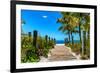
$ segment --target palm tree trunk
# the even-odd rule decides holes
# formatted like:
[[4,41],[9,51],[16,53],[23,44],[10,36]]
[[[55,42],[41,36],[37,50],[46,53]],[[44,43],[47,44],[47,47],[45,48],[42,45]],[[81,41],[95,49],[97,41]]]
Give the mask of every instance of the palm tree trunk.
[[[80,40],[80,44],[82,44],[82,38],[80,37],[82,37],[81,33],[82,35],[81,30],[81,24],[79,24],[79,34]],[[80,48],[80,53],[82,53],[82,45]]]
[[83,32],[83,34],[84,44],[83,48],[84,46],[84,54],[86,54],[86,31]]
[[90,31],[88,29],[88,40],[90,36]]
[[70,32],[68,31],[69,40],[68,41],[70,44]]
[[71,34],[72,44],[73,46],[73,40],[72,31]]
[[81,25],[79,23],[79,30],[80,42],[80,44],[82,40],[81,39],[81,28],[80,27]]

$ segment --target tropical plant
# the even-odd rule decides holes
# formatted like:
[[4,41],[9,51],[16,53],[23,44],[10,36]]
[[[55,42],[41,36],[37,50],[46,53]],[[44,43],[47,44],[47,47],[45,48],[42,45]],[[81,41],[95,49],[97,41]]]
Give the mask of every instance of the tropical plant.
[[74,33],[78,33],[79,32],[75,29],[78,27],[79,23],[77,22],[79,22],[79,18],[75,17],[74,14],[76,13],[70,12],[61,12],[62,16],[62,18],[60,18],[56,21],[61,23],[62,23],[62,24],[59,29],[60,30],[69,35],[69,43],[70,41],[70,35],[73,43],[73,38],[72,34]]
[[[88,44],[88,45],[85,43],[87,43],[87,39],[89,41],[90,26],[90,17],[89,13],[83,13],[69,12],[61,12],[62,15],[63,16],[56,21],[62,24],[61,25],[59,29],[60,30],[66,34],[68,34],[69,38],[69,43],[70,41],[70,37],[72,41],[72,47],[73,45],[73,40],[74,36],[73,38],[73,33],[79,33],[80,39],[80,44],[82,44],[82,41],[84,41],[84,44],[85,44],[87,45],[84,45],[83,44],[80,48],[81,52],[82,53],[83,52],[87,52],[86,49],[88,47],[89,47],[89,42]],[[82,40],[81,36],[82,38],[81,34],[83,34],[84,38],[84,39],[85,40]],[[83,48],[81,47],[83,46],[84,47],[84,51],[81,50]],[[81,32],[84,31],[84,34]],[[86,35],[87,33],[89,35]],[[85,33],[86,31],[86,34]],[[88,50],[89,52],[89,49]]]

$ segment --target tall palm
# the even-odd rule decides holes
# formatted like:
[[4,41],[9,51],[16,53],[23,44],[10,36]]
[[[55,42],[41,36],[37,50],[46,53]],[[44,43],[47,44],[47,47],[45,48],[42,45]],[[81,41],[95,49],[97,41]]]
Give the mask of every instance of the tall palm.
[[[83,34],[82,31],[87,32],[88,30],[88,37],[89,39],[89,35],[90,29],[89,31],[90,27],[90,17],[88,13],[75,13],[74,16],[78,18],[79,18],[79,28],[78,26],[79,30],[80,42],[81,43],[83,43],[81,42],[86,40],[83,40],[82,40],[81,36],[82,38],[81,34]],[[82,49],[84,49],[85,45],[82,45],[83,47],[84,48],[81,47],[80,51],[81,49],[81,53],[85,51],[82,51]],[[84,36],[86,36],[85,34]],[[83,38],[85,39],[85,37]],[[85,42],[84,44],[86,44]]]
[[70,33],[71,29],[71,26],[68,24],[63,24],[63,25],[59,27],[59,31],[60,29],[64,34],[68,34],[68,38],[69,40],[68,41],[70,42],[70,35],[71,31]]
[[[72,12],[61,12],[62,16],[62,18],[59,18],[57,22],[58,22],[62,23],[61,27],[59,29],[63,31],[63,32],[67,32],[69,35],[69,41],[70,39],[70,34],[72,39],[73,39],[73,38],[72,34],[77,31],[75,31],[75,28],[78,27],[79,23],[78,25],[79,19],[76,17],[72,15],[76,14]],[[73,43],[73,40],[72,41]]]
[[[84,54],[86,54],[86,49],[89,49],[90,47],[89,47],[89,44],[90,44],[89,40],[90,40],[89,35],[90,34],[90,14],[89,13],[85,13],[84,16],[83,20],[84,22],[82,26],[82,29],[84,31],[83,36],[84,36],[83,39],[85,39],[83,40],[84,41],[84,44],[83,47],[84,47]],[[86,46],[88,46],[88,48]],[[86,35],[87,32],[87,35]],[[86,44],[86,43],[88,43]],[[85,33],[85,34],[84,33]],[[88,37],[87,37],[88,36]],[[87,44],[88,44],[88,45]]]
[[86,14],[84,18],[85,20],[84,29],[88,34],[88,38],[89,40],[90,28],[90,15],[88,14]]

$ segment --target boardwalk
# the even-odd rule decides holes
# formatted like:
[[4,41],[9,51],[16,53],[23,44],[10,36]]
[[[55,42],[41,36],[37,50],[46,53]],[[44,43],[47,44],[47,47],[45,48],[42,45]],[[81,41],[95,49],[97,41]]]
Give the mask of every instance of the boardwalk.
[[48,55],[48,58],[41,57],[41,62],[43,62],[47,61],[45,62],[50,61],[48,62],[53,61],[61,61],[72,60],[77,59],[72,53],[70,49],[70,48],[67,47],[63,45],[54,45],[56,46],[52,49],[50,51]]

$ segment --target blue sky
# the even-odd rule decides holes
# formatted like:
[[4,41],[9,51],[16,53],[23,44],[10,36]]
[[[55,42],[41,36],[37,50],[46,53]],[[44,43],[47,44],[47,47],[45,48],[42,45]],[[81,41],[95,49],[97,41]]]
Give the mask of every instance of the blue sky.
[[[61,12],[49,11],[44,11],[30,10],[21,10],[21,17],[23,21],[24,19],[25,23],[26,24],[22,24],[22,29],[24,32],[25,33],[32,32],[33,30],[37,30],[39,34],[39,35],[43,36],[47,35],[53,38],[56,38],[56,40],[65,40],[63,39],[69,36],[67,35],[66,35],[62,32],[57,29],[62,25],[59,23],[57,23],[57,19],[62,17],[63,16],[59,13]],[[74,34],[74,40],[78,40],[79,39],[79,35],[78,34]]]

